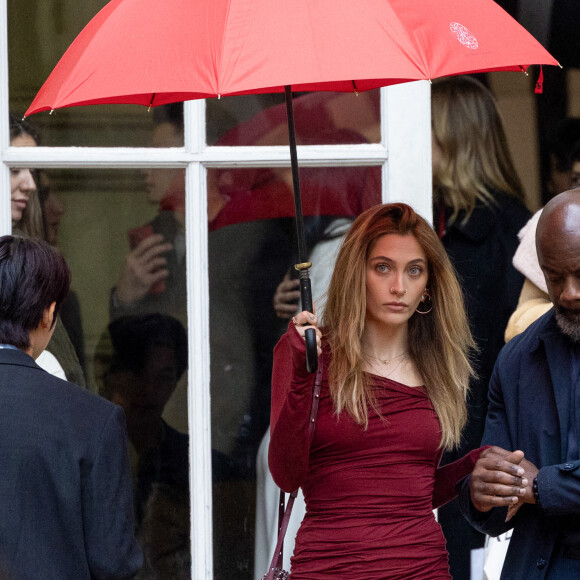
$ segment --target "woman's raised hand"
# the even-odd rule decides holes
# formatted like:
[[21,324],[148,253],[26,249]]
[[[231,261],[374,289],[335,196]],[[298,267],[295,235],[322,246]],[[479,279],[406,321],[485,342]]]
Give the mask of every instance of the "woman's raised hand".
[[314,328],[316,335],[317,350],[319,357],[322,353],[321,346],[321,332],[317,325],[318,323],[317,317],[313,314],[307,311],[303,311],[293,317],[292,321],[295,326],[297,331],[304,341],[305,339],[305,333],[308,328]]

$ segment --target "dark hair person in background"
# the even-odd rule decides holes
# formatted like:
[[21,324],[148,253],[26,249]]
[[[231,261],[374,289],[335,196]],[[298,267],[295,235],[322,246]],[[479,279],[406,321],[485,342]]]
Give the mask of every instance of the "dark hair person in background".
[[136,527],[136,534],[144,553],[144,565],[137,578],[170,578],[174,580],[189,579],[191,573],[189,499],[189,438],[166,423],[162,418],[163,410],[187,367],[187,337],[185,329],[176,319],[162,314],[147,314],[121,317],[109,324],[108,333],[112,346],[112,355],[103,380],[102,395],[122,407],[126,415],[130,446]]
[[[518,232],[531,216],[524,204],[524,193],[511,158],[500,114],[492,94],[478,81],[470,77],[454,77],[437,80],[432,85],[433,193],[434,203],[434,224],[461,283],[472,335],[479,349],[473,361],[477,376],[471,379],[468,400],[468,422],[458,449],[444,454],[443,462],[453,461],[470,450],[479,447],[483,432],[487,403],[488,384],[496,358],[504,343],[504,329],[516,305],[525,278],[512,266],[512,258],[518,245]],[[470,575],[470,550],[483,546],[484,536],[462,521],[457,502],[453,501],[439,511],[439,519],[446,537],[452,576],[457,579],[468,580]]]
[[580,117],[568,117],[561,120],[551,127],[545,138],[547,156],[542,159],[542,174],[544,178],[542,185],[542,196],[546,202],[553,197],[578,185],[574,183],[574,174],[573,167],[578,155],[578,146],[580,142]]
[[142,564],[141,552],[134,538],[132,494],[128,457],[125,418],[121,408],[74,385],[46,373],[34,361],[46,347],[54,331],[61,306],[69,291],[70,272],[61,254],[44,241],[4,235],[0,240],[0,455],[3,459],[0,474],[0,567],[9,578],[70,578],[121,579],[133,577]]

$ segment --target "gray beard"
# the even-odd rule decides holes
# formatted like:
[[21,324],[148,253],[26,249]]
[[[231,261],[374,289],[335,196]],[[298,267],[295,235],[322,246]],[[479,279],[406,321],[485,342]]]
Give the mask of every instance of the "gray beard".
[[575,342],[580,342],[580,316],[576,315],[572,315],[573,319],[569,317],[564,313],[558,310],[556,310],[555,314],[558,327],[565,335]]

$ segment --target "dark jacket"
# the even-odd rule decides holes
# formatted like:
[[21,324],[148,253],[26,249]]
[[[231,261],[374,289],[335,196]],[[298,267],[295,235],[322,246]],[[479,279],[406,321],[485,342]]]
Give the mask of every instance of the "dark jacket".
[[470,382],[470,393],[468,401],[468,423],[464,432],[461,446],[454,452],[445,454],[444,462],[455,461],[471,450],[480,447],[487,407],[487,388],[497,356],[504,344],[504,332],[509,318],[516,307],[524,278],[512,265],[512,259],[519,243],[518,232],[527,222],[531,214],[521,202],[512,196],[497,192],[493,195],[497,204],[490,205],[478,204],[467,222],[463,224],[464,214],[460,213],[457,220],[448,226],[442,240],[452,263],[457,273],[463,290],[471,331],[480,350],[475,357],[475,365],[478,377]]
[[[504,343],[504,332],[510,315],[515,310],[524,278],[512,265],[512,259],[518,245],[518,232],[529,219],[530,214],[523,204],[512,196],[496,192],[493,196],[497,203],[492,205],[477,204],[468,221],[464,223],[465,213],[460,213],[456,221],[447,226],[442,241],[455,268],[462,286],[470,325],[474,338],[480,350],[474,357],[474,365],[478,376],[470,381],[470,391],[468,399],[468,421],[459,447],[444,454],[442,464],[458,460],[471,450],[479,447],[485,422],[488,385],[496,358]],[[439,510],[439,520],[446,538],[451,574],[456,578],[468,578],[470,567],[470,550],[484,546],[484,536],[478,533],[462,519],[457,501],[453,501]]]
[[0,485],[0,577],[21,580],[83,580],[132,578],[141,566],[142,554],[134,538],[132,493],[127,446],[125,418],[121,408],[72,384],[54,377],[38,367],[32,358],[20,350],[0,349]]
[[[580,460],[566,461],[568,437],[572,342],[560,332],[555,321],[554,312],[550,310],[523,333],[510,341],[501,352],[494,370],[489,392],[489,409],[482,443],[497,445],[508,450],[522,449],[527,459],[539,468],[538,487],[541,492],[541,507],[526,503],[508,524],[504,522],[507,508],[496,508],[485,514],[476,511],[469,500],[469,477],[463,484],[460,495],[461,510],[474,526],[483,532],[495,536],[514,528],[501,578],[505,580],[539,580],[545,577],[558,532],[566,526],[566,516],[576,519],[580,516]],[[580,399],[576,396],[576,416],[580,418]]]

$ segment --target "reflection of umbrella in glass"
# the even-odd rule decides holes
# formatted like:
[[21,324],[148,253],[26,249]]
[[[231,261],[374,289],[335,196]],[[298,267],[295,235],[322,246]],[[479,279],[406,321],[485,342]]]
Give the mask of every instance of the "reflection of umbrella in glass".
[[[197,98],[284,91],[286,95],[302,288],[307,295],[309,284],[298,175],[291,92],[319,90],[353,92],[404,82],[462,73],[498,70],[525,70],[529,64],[558,64],[540,44],[492,0],[413,0],[296,0],[292,2],[267,0],[113,0],[100,11],[75,40],[42,87],[26,114],[76,105],[115,103],[131,103],[153,106]],[[311,299],[303,294],[303,305],[311,310]],[[309,368],[316,368],[315,357],[309,359]]]
[[[356,96],[346,93],[315,92],[293,98],[296,141],[298,145],[355,144],[379,141],[380,128],[379,104],[380,98],[379,91],[369,91]],[[233,168],[214,170],[208,175],[212,191],[218,190],[229,201],[210,224],[211,230],[242,222],[276,218],[289,218],[295,215],[292,191],[292,177],[290,168],[278,167],[274,168]],[[302,211],[304,216],[329,216],[354,218],[368,207],[380,202],[380,167],[348,166],[342,165],[333,167],[300,169]],[[282,104],[265,109],[247,121],[238,125],[222,136],[216,144],[220,146],[275,145],[288,145],[287,108]]]

